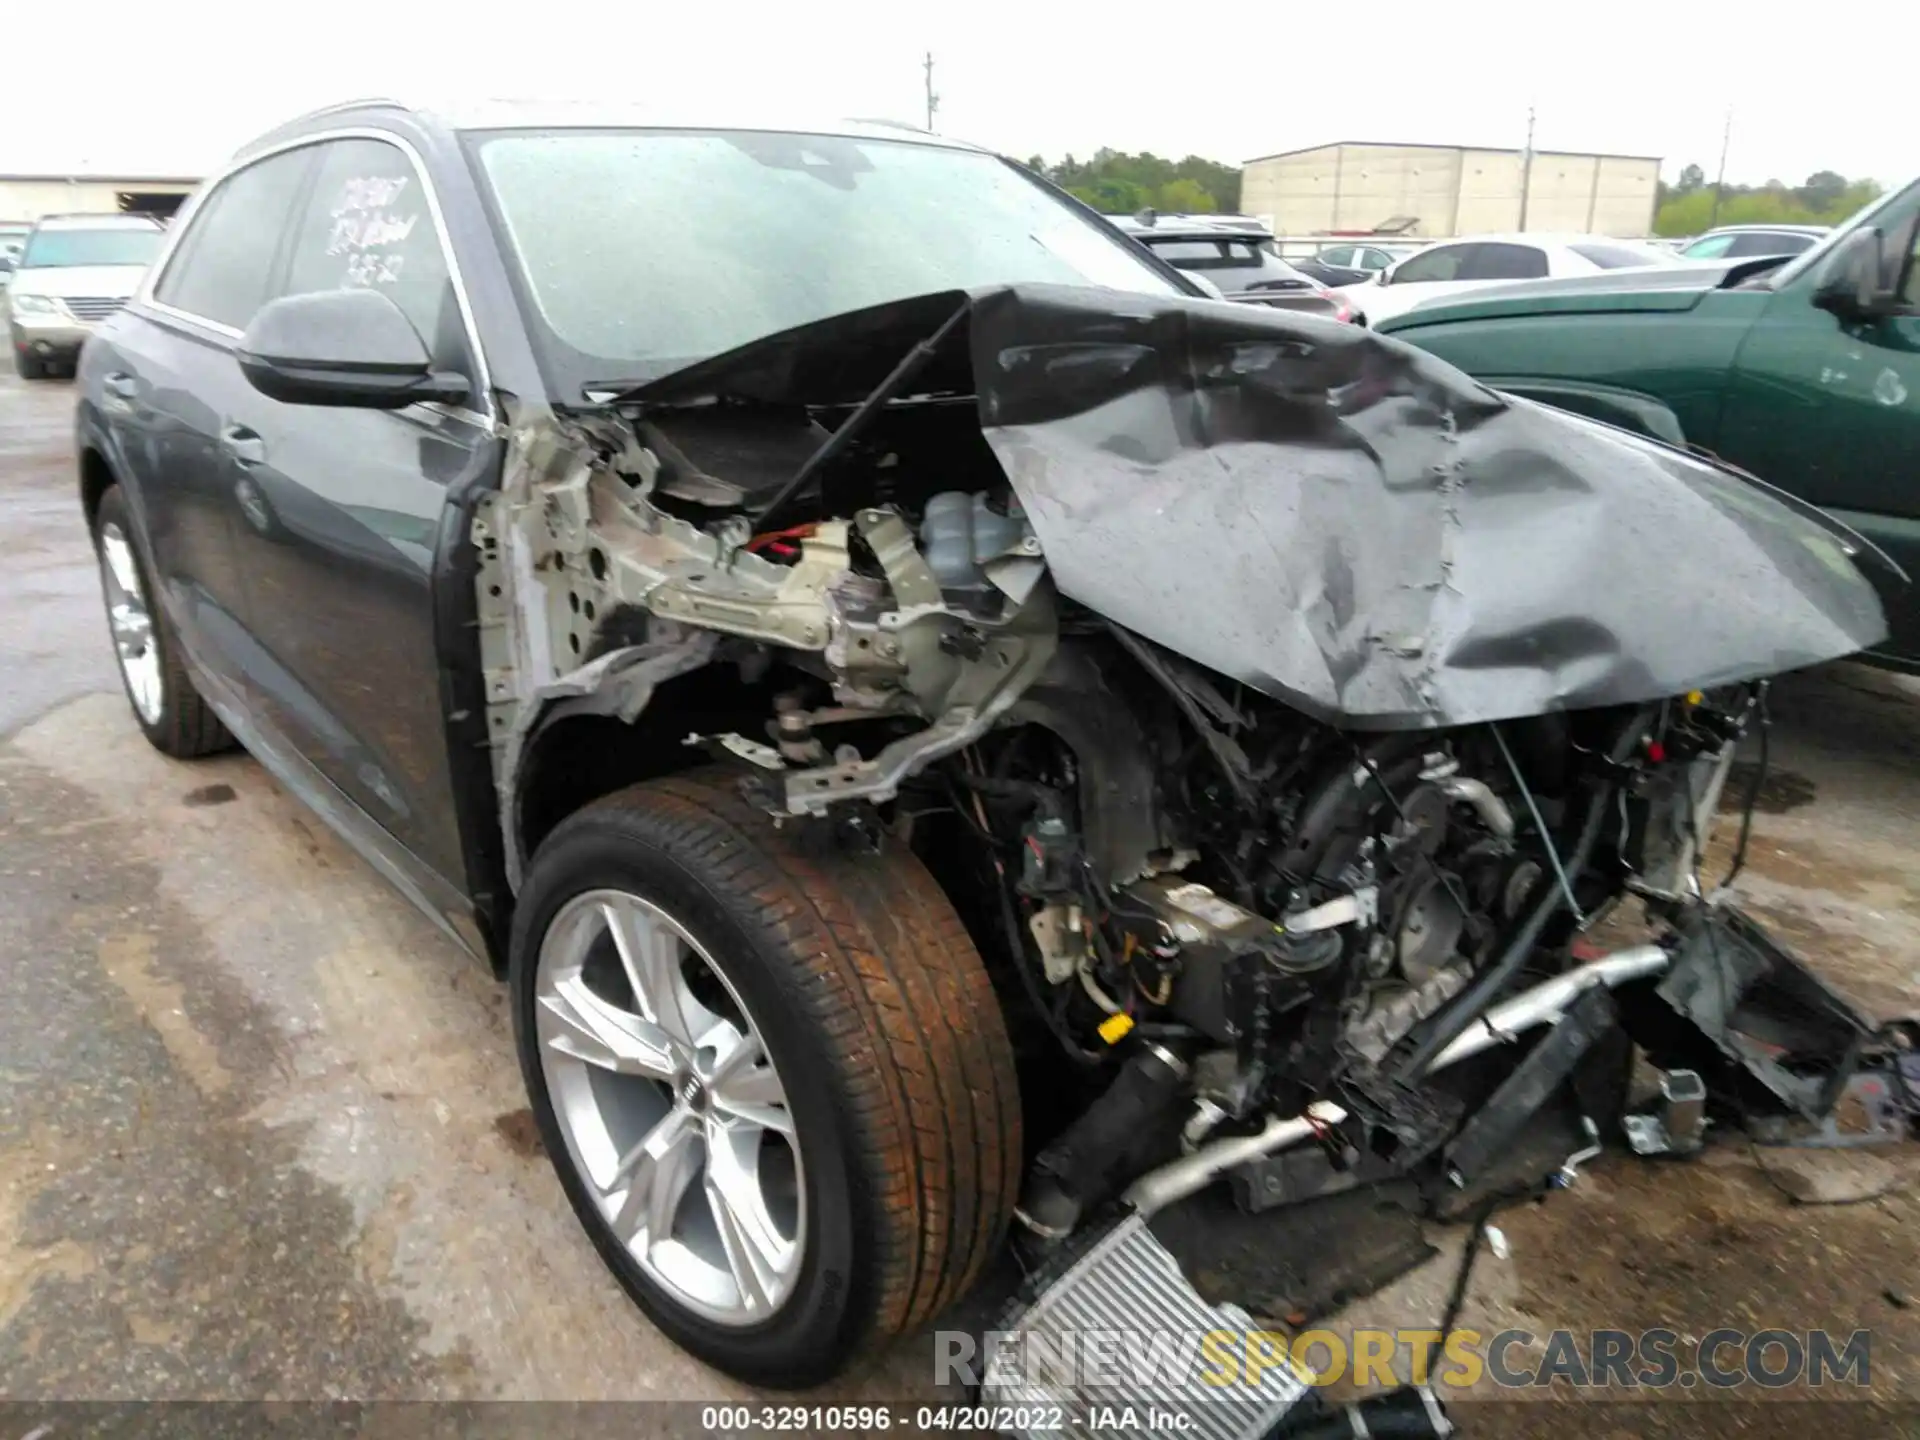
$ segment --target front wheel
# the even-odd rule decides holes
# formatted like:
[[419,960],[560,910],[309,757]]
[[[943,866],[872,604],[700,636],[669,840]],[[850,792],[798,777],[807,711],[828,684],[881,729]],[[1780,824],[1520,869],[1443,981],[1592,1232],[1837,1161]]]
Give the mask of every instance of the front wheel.
[[521,1063],[541,1135],[575,1211],[624,1288],[662,1331],[704,1361],[752,1383],[793,1388],[829,1379],[863,1346],[924,1323],[965,1292],[1002,1239],[1014,1200],[1021,1154],[1020,1111],[1009,1041],[982,962],[946,897],[910,852],[846,855],[809,827],[776,828],[720,778],[688,775],[609,795],[566,820],[538,849],[516,909],[509,975]]

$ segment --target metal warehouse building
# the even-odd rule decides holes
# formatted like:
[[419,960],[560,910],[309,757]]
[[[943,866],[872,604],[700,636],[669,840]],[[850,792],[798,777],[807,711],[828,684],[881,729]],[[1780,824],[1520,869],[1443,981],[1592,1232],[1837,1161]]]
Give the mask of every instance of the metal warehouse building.
[[102,175],[0,175],[0,221],[30,222],[46,214],[143,212],[166,216],[172,214],[199,183],[197,179],[180,177],[141,177]]
[[1443,146],[1341,142],[1248,160],[1243,168],[1241,211],[1264,218],[1279,235],[1366,231],[1412,219],[1409,233],[1427,238],[1516,231],[1581,232],[1638,238],[1651,232],[1661,157],[1534,151],[1529,165],[1522,151]]

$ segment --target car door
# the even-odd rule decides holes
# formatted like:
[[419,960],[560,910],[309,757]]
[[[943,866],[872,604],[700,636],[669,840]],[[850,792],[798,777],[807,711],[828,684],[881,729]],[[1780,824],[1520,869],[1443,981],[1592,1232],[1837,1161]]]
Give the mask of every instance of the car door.
[[233,504],[221,434],[221,416],[247,387],[232,356],[233,343],[267,294],[281,242],[305,186],[309,155],[285,151],[248,164],[223,178],[194,208],[141,300],[96,338],[86,362],[89,379],[98,376],[102,415],[116,451],[115,460],[144,534],[155,586],[198,668],[232,688],[245,670],[244,589],[233,544]]
[[[1734,358],[1718,448],[1727,459],[1830,511],[1881,545],[1911,574],[1920,579],[1920,302],[1920,266],[1910,251],[1892,260],[1905,313],[1867,319],[1837,315],[1812,303],[1827,267],[1815,262],[1785,280],[1752,326]],[[1885,587],[1895,654],[1920,664],[1920,597],[1912,587]],[[1883,236],[1902,235],[1920,210],[1920,185],[1881,211],[1873,223]]]
[[1473,288],[1470,278],[1481,243],[1468,242],[1436,246],[1417,252],[1382,274],[1380,291],[1368,286],[1356,287],[1350,294],[1372,323],[1402,313],[1428,301]]
[[[453,810],[435,623],[434,571],[448,489],[493,453],[484,396],[474,395],[471,409],[419,403],[399,411],[286,405],[248,388],[220,418],[232,472],[237,552],[247,585],[247,627],[256,645],[250,677],[256,700],[320,774],[424,864],[452,883],[465,879]],[[456,298],[453,267],[424,176],[407,150],[390,140],[354,136],[317,143],[314,178],[287,245],[281,294],[370,286],[390,296],[422,336],[440,369],[474,376],[477,351]]]

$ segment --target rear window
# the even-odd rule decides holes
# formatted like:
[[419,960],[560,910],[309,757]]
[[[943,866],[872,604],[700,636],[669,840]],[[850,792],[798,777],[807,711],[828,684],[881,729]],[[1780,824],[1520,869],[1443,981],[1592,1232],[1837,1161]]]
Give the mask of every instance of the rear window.
[[1184,271],[1202,272],[1223,290],[1231,292],[1255,288],[1304,288],[1313,283],[1278,256],[1271,241],[1261,237],[1223,237],[1152,240],[1145,241],[1157,256]]
[[1156,255],[1170,263],[1182,265],[1210,262],[1217,265],[1226,263],[1221,243],[1212,239],[1191,240],[1151,240],[1146,242]]
[[44,229],[34,232],[27,244],[20,268],[63,268],[89,266],[143,266],[151,262],[159,251],[163,237],[162,230],[156,228]]
[[1575,253],[1602,269],[1612,269],[1642,267],[1666,263],[1671,257],[1665,253],[1649,248],[1621,245],[1579,243],[1568,247]]

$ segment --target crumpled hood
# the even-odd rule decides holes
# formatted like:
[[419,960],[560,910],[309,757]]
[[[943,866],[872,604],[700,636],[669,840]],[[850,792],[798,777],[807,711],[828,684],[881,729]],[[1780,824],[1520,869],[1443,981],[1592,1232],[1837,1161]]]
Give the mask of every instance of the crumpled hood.
[[1840,532],[1758,484],[1705,461],[1566,414],[1496,394],[1425,352],[1354,327],[1219,302],[1062,287],[1026,286],[924,296],[841,316],[755,342],[634,391],[625,399],[650,407],[718,397],[783,404],[851,404],[962,305],[968,316],[915,389],[972,392],[986,441],[1028,513],[1062,594],[1214,670],[1331,722],[1382,729],[1461,724],[1572,708],[1638,702],[1785,671],[1859,651],[1887,633],[1879,603]]

